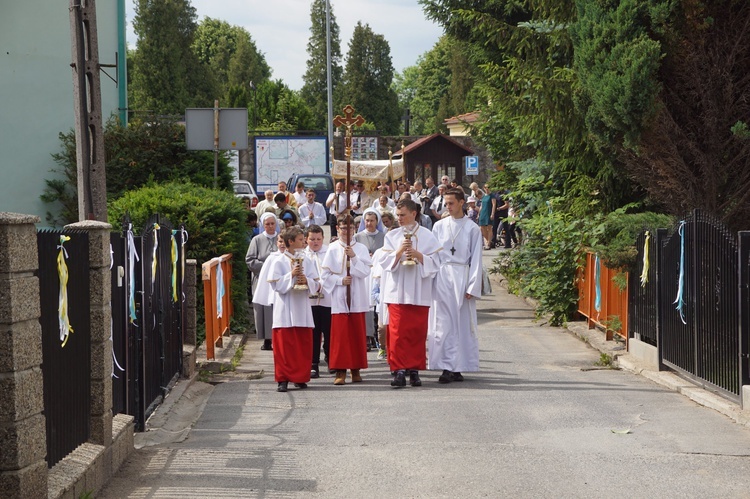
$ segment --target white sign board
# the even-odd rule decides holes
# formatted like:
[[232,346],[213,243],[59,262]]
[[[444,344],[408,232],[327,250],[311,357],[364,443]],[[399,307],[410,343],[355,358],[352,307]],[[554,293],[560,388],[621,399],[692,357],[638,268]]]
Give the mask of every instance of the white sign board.
[[[219,113],[219,150],[241,150],[248,149],[248,113],[246,108],[220,108]],[[214,150],[214,108],[190,108],[185,111],[186,129],[186,145],[188,150]]]
[[328,170],[328,146],[326,137],[255,137],[255,164],[256,192],[263,192],[269,189],[276,190],[279,181],[287,181],[294,173],[307,174],[325,174]]

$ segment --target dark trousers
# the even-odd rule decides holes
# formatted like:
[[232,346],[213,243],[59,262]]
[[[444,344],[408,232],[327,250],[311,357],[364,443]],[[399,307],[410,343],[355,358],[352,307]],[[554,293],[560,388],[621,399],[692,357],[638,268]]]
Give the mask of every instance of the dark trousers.
[[322,306],[311,306],[314,321],[313,336],[312,365],[317,366],[320,362],[321,340],[323,340],[323,347],[326,359],[329,357],[330,341],[331,315],[331,308]]
[[503,243],[506,248],[512,248],[511,243],[512,239],[511,230],[510,224],[504,219],[508,216],[496,216],[493,222],[493,228],[492,239],[490,243],[491,246],[495,246],[499,245],[500,231],[504,229],[505,233]]

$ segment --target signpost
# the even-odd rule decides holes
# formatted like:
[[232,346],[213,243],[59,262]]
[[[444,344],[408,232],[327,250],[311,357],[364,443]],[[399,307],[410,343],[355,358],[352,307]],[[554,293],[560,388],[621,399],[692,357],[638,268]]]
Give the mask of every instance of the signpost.
[[467,176],[473,176],[479,174],[479,156],[464,156],[465,174]]
[[214,108],[187,108],[185,113],[186,127],[186,145],[188,150],[213,150],[215,155],[214,170],[214,188],[216,187],[218,174],[218,156],[219,150],[243,150],[248,149],[248,113],[246,108],[219,108],[216,100]]

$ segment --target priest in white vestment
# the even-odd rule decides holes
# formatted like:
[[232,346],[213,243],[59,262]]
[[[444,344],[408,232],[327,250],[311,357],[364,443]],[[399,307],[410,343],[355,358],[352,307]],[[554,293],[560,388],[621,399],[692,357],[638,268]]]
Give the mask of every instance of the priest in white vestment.
[[440,268],[434,281],[433,298],[428,335],[428,370],[443,370],[438,380],[442,384],[463,380],[462,372],[475,372],[479,370],[479,346],[477,336],[476,299],[481,296],[482,273],[482,236],[478,225],[463,214],[464,194],[461,189],[448,189],[444,196],[445,206],[450,215],[438,221],[433,227],[432,233],[441,245],[440,255]]
[[315,201],[316,197],[316,192],[312,189],[308,189],[306,196],[306,203],[298,205],[299,221],[305,229],[313,225],[323,226],[327,220],[326,211],[322,204]]

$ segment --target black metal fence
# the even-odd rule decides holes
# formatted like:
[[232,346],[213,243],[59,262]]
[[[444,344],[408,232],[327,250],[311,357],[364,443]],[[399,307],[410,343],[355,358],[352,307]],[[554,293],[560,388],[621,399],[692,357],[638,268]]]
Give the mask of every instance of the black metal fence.
[[112,280],[113,286],[113,344],[115,359],[113,385],[113,411],[134,415],[136,429],[143,431],[146,420],[168,392],[182,370],[183,293],[182,280],[184,265],[184,227],[174,230],[171,223],[158,215],[153,215],[142,229],[140,236],[134,235],[128,219],[123,221],[124,232],[111,235],[113,254]]
[[[658,346],[660,362],[735,400],[739,400],[741,387],[750,380],[747,364],[748,344],[748,255],[749,249],[738,246],[737,238],[719,222],[704,212],[696,210],[669,233],[664,228],[654,232],[649,247],[650,259],[649,279],[645,286],[631,282],[629,301],[629,335]],[[645,237],[643,233],[638,240],[639,271],[643,270],[643,260]],[[741,240],[746,241],[746,236],[741,233]]]
[[[89,238],[87,232],[46,230],[37,232],[41,317],[40,321],[42,332],[44,411],[46,422],[47,462],[49,467],[53,466],[74,449],[88,440],[90,435],[90,382],[91,374],[90,349]],[[71,239],[62,241],[66,236]]]

